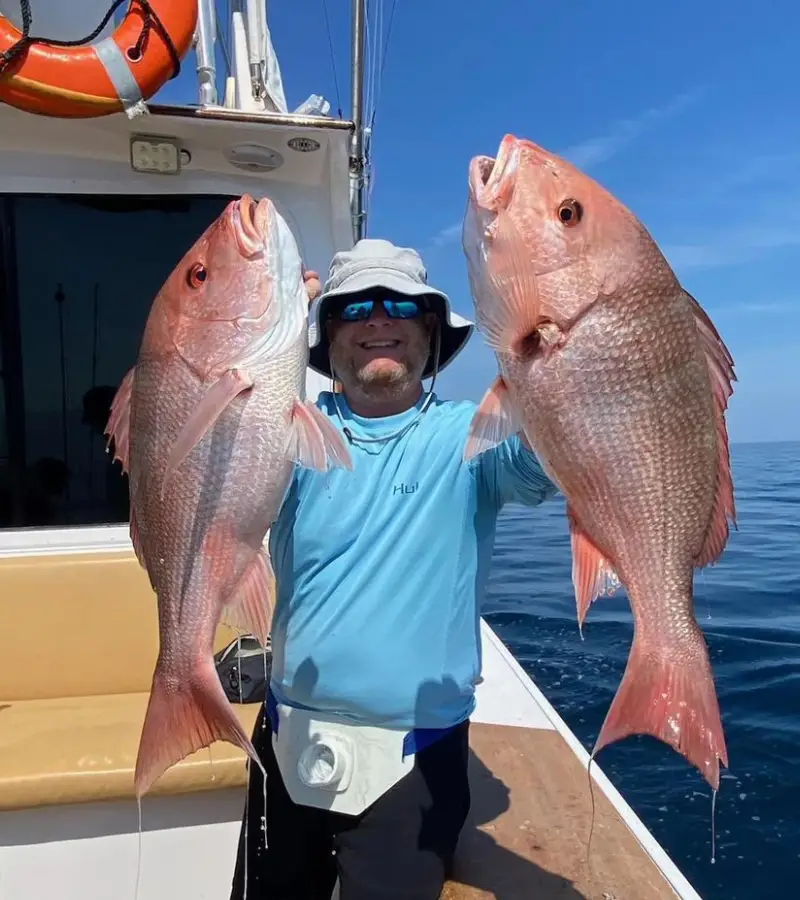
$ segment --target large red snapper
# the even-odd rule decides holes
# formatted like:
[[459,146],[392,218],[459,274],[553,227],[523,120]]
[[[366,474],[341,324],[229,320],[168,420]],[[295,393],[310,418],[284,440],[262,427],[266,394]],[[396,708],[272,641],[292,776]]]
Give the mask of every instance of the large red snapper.
[[693,571],[720,558],[735,514],[725,414],[735,378],[731,356],[707,315],[682,287],[653,239],[634,215],[602,187],[572,165],[528,141],[505,136],[496,159],[475,157],[469,168],[469,204],[462,238],[479,325],[497,356],[500,374],[476,413],[465,454],[469,458],[522,428],[546,471],[565,495],[571,533],[574,584],[580,624],[597,595],[625,584],[634,616],[634,636],[625,673],[594,748],[636,733],[653,735],[683,754],[717,789],[720,759],[727,767],[727,753],[706,643],[694,616]]
[[255,202],[247,195],[231,203],[181,260],[156,297],[147,322],[138,358],[118,389],[107,428],[130,482],[130,534],[139,560],[146,569],[158,599],[160,646],[136,764],[135,785],[139,798],[164,771],[185,756],[222,738],[240,747],[257,762],[256,753],[224,693],[213,663],[213,642],[220,620],[241,626],[265,642],[271,622],[275,578],[263,540],[277,514],[296,463],[325,471],[330,464],[352,468],[349,452],[337,430],[313,404],[304,400],[307,357],[307,295],[298,248],[289,229],[268,199]]

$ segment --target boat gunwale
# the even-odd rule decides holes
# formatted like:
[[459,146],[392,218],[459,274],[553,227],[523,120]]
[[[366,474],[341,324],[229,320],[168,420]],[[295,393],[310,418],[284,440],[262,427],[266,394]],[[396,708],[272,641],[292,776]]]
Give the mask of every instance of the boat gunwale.
[[270,112],[248,111],[223,107],[205,107],[176,104],[150,104],[148,107],[150,114],[161,117],[170,117],[187,118],[204,121],[235,122],[320,130],[343,130],[353,132],[355,128],[353,120]]

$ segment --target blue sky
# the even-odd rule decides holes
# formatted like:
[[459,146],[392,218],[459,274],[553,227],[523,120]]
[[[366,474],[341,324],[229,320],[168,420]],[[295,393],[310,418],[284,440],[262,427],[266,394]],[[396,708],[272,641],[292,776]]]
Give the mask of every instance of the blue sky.
[[[796,284],[800,242],[800,124],[798,110],[800,10],[787,0],[756,5],[715,1],[632,4],[621,0],[539,4],[524,0],[467,3],[462,0],[397,0],[384,72],[377,97],[369,235],[417,248],[424,256],[431,282],[449,293],[456,311],[473,317],[460,241],[468,161],[473,154],[493,153],[506,131],[532,140],[573,160],[630,206],[655,237],[683,283],[711,315],[734,355],[739,381],[729,409],[731,441],[800,439],[800,293]],[[271,27],[290,109],[313,93],[324,93],[336,111],[337,101],[323,3],[269,3]],[[478,333],[463,354],[441,377],[436,389],[446,396],[479,399],[495,374],[495,361]],[[349,113],[349,0],[327,0],[341,102]],[[164,90],[159,99],[195,101],[191,70]],[[393,0],[382,0],[384,23],[388,25]]]

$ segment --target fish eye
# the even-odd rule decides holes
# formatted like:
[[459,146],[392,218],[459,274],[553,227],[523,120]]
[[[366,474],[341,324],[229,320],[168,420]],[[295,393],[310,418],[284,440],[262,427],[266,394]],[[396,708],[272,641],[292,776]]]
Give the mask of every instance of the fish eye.
[[581,220],[583,216],[583,207],[578,201],[570,198],[563,201],[558,207],[557,214],[562,224],[568,227],[572,227],[578,224]]
[[187,274],[187,283],[192,288],[198,288],[206,281],[208,274],[206,267],[201,263],[195,263],[189,270]]

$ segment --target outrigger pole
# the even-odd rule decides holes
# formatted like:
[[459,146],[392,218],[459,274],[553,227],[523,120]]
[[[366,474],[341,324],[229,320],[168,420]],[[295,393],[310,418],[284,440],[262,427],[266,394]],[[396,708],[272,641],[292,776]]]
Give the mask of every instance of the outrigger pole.
[[365,30],[365,0],[352,0],[352,55],[351,78],[351,113],[354,129],[351,139],[350,166],[350,191],[351,211],[355,242],[364,237],[366,215],[364,204],[364,138],[363,105]]

